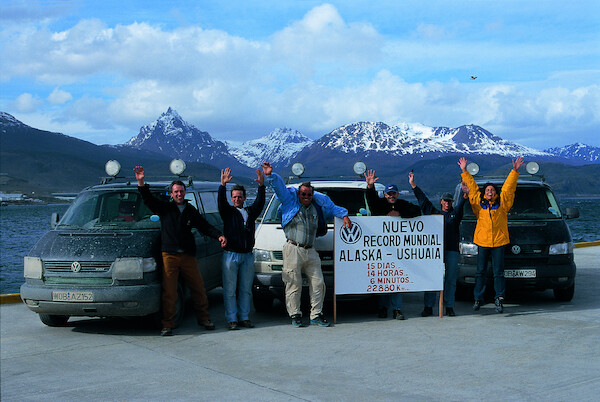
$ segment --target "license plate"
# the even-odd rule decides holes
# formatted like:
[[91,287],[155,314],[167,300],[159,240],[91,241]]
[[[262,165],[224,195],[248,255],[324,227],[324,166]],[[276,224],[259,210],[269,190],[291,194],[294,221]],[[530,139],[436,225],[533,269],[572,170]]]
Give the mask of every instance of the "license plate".
[[80,292],[58,291],[52,291],[52,301],[73,302],[94,302],[94,297],[93,292]]
[[504,274],[505,278],[535,278],[536,276],[536,270],[534,269],[509,269],[504,271]]

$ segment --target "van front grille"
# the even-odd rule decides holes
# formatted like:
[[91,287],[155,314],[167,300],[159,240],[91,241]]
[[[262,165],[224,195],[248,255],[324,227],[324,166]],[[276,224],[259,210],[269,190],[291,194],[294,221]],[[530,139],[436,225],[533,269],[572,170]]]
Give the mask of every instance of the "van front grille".
[[[77,272],[87,273],[91,273],[106,272],[110,269],[112,262],[100,261],[77,261],[80,265],[81,269]],[[44,268],[45,272],[52,273],[58,273],[75,272],[72,267],[75,261],[43,261]]]

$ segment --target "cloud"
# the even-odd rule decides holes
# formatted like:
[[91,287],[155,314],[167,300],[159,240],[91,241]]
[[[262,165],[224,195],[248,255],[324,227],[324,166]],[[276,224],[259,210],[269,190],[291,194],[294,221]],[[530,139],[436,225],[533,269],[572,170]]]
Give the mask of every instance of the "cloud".
[[33,112],[43,105],[43,101],[38,97],[29,93],[23,93],[17,97],[11,106],[17,111],[23,113],[28,113]]
[[48,97],[47,100],[52,104],[58,105],[59,104],[63,104],[73,99],[72,95],[68,92],[55,88],[52,92]]

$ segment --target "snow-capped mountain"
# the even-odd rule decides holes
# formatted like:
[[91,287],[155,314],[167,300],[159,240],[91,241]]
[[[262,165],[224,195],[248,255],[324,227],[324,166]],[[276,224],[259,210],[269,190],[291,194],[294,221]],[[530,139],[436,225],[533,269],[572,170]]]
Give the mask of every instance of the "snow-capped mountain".
[[274,130],[266,136],[245,142],[237,146],[229,143],[229,152],[239,161],[243,164],[250,167],[258,167],[263,161],[268,161],[274,165],[285,166],[303,149],[311,145],[313,141],[296,130],[288,128],[279,128]]
[[563,157],[568,158],[575,158],[580,159],[584,161],[595,163],[600,162],[600,147],[595,147],[580,143],[576,143],[561,147],[555,147],[547,149],[544,151],[554,155]]
[[371,155],[377,153],[399,156],[430,153],[443,154],[450,153],[473,154],[492,154],[505,156],[528,155],[551,156],[551,154],[505,140],[476,125],[466,125],[455,128],[439,127],[430,127],[419,124],[409,124],[405,123],[393,126],[380,122],[358,122],[339,127],[315,142],[313,148],[330,149],[348,153]]
[[155,121],[141,127],[139,133],[124,145],[139,149],[161,153],[173,157],[177,157],[189,162],[200,162],[209,164],[219,167],[225,166],[238,165],[237,160],[229,154],[227,147],[223,142],[214,139],[207,133],[184,121],[176,111],[170,108]]

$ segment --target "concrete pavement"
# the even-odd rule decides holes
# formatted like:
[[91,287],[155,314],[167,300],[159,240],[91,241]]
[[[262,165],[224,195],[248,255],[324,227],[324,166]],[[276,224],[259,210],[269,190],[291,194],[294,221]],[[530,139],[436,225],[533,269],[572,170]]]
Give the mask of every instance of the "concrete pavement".
[[407,294],[404,303],[405,321],[376,319],[372,306],[363,302],[338,302],[338,324],[331,328],[292,328],[280,302],[268,313],[258,313],[253,317],[257,328],[226,331],[220,290],[210,292],[211,312],[218,329],[210,333],[199,327],[190,313],[173,337],[158,337],[158,330],[139,320],[72,318],[65,328],[48,328],[22,304],[5,304],[0,307],[1,341],[0,394],[2,401],[57,400],[440,400],[448,401],[481,400],[597,401],[600,389],[600,247],[576,248],[577,273],[575,296],[570,303],[555,302],[551,291],[508,295],[504,314],[496,314],[491,303],[473,314],[470,302],[456,302],[457,317],[420,317],[423,294]]

